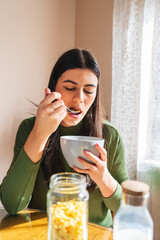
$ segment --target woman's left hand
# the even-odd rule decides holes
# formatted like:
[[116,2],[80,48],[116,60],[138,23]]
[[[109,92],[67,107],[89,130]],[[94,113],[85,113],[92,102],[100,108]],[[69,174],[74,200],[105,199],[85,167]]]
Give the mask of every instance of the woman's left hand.
[[107,153],[105,149],[101,146],[98,144],[96,144],[96,147],[100,154],[99,157],[95,156],[94,154],[87,150],[84,150],[84,154],[95,164],[91,164],[81,157],[78,158],[79,162],[87,169],[80,169],[76,167],[74,167],[74,170],[79,173],[81,173],[88,174],[91,178],[98,186],[101,192],[104,197],[108,197],[112,195],[115,191],[117,187],[117,183],[115,179],[112,177],[107,168]]

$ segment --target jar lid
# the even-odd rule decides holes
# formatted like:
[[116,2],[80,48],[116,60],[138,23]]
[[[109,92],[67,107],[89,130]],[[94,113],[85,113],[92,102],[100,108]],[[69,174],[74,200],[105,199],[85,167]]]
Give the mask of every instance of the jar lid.
[[145,183],[138,181],[132,180],[129,180],[122,182],[122,184],[121,184],[123,192],[131,195],[138,196],[142,196],[146,195],[149,191],[149,186]]

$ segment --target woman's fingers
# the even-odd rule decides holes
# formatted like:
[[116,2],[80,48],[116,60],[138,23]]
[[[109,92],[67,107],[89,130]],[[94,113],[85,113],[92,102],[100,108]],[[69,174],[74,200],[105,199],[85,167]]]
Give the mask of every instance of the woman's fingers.
[[[46,95],[45,99],[45,103],[48,105],[46,106],[48,110],[52,113],[56,111],[57,113],[61,114],[62,111],[62,115],[66,116],[65,115],[67,114],[64,114],[64,110],[66,113],[66,108],[64,107],[64,103],[62,99],[59,98],[61,98],[61,94],[57,92],[51,92],[49,88],[46,88],[45,91],[45,95]],[[61,111],[58,111],[59,110]]]
[[103,161],[106,161],[107,159],[107,151],[105,150],[106,149],[101,146],[102,145],[96,144],[96,147],[100,154],[99,158]]
[[[42,102],[41,101],[39,108],[40,106],[40,109],[47,113],[47,112],[52,114],[54,110],[55,110],[64,105],[64,103],[62,99],[61,98],[61,94],[57,92],[51,92],[49,88],[46,88],[45,91],[45,97]],[[61,108],[64,110],[66,109]]]
[[94,154],[87,150],[84,150],[84,154],[97,166],[100,166],[101,162],[101,160],[96,156]]
[[49,104],[48,107],[52,109],[53,110],[55,110],[63,105],[64,107],[64,103],[63,100],[59,99],[60,100],[56,100],[55,102]]
[[89,174],[91,171],[94,172],[97,170],[97,166],[93,164],[88,162],[84,159],[82,157],[78,157],[78,161],[87,169],[82,169],[75,166],[73,168],[74,170],[80,173],[82,173]]
[[81,157],[78,157],[78,161],[85,167],[88,169],[90,169],[94,170],[96,167],[97,166],[93,163],[90,163]]
[[82,169],[75,166],[73,168],[76,172],[80,173],[89,174],[89,170],[87,169]]
[[58,121],[60,121],[61,122],[67,114],[67,112],[65,107],[62,103],[62,105],[56,108],[53,109],[52,107],[53,111],[52,109],[51,115],[54,117],[52,118],[56,117]]
[[52,102],[61,98],[61,94],[58,92],[50,92],[50,89],[48,88],[46,89],[45,90],[45,97],[43,101],[42,100],[42,105],[45,104],[45,105],[48,104],[52,103]]
[[45,97],[51,93],[51,90],[49,88],[45,88]]
[[[93,171],[97,170],[95,169],[97,168],[102,169],[104,166],[104,161],[105,163],[107,159],[107,153],[105,149],[101,146],[97,144],[96,146],[100,154],[100,156],[98,157],[93,154],[93,153],[87,150],[84,150],[84,152],[85,156],[91,160],[94,164],[91,164],[86,161],[84,161],[86,160],[80,157],[78,159],[84,167],[85,166],[88,170]],[[106,162],[105,164],[106,167]],[[83,173],[83,170],[82,171]]]
[[89,174],[89,170],[87,169],[81,169],[75,166],[73,168],[76,172],[85,174]]

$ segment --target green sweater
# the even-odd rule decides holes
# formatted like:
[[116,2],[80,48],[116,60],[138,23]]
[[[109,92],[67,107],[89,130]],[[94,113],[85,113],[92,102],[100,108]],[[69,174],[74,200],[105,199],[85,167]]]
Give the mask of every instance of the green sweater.
[[[34,125],[35,117],[34,117],[23,120],[18,130],[15,143],[13,160],[5,178],[4,178],[0,188],[0,194],[2,203],[9,214],[14,214],[28,206],[34,209],[46,210],[46,196],[48,189],[48,185],[45,183],[43,173],[43,163],[42,159],[36,164],[32,162],[25,152],[23,147],[26,140]],[[119,134],[115,128],[111,126],[108,122],[104,122],[103,137],[105,140],[105,144],[108,158],[107,165],[108,169],[111,174],[117,181],[117,188],[113,195],[107,198],[103,197],[98,187],[90,194],[89,201],[89,221],[99,224],[106,227],[110,227],[112,224],[112,220],[111,211],[116,212],[119,208],[121,197],[121,183],[129,177],[126,170],[123,144]],[[67,128],[60,126],[59,129],[60,135],[81,135],[81,127],[82,123],[80,123],[76,126]],[[58,167],[58,172],[74,172],[74,170],[68,166],[59,146],[59,152],[61,161]]]

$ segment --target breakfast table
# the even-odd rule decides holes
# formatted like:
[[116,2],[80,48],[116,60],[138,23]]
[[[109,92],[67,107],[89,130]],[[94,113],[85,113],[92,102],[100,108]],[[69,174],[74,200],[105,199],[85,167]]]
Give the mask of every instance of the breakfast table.
[[[20,240],[47,240],[47,213],[43,211],[27,209],[24,210],[15,215],[8,215],[4,208],[0,208],[0,240],[15,240],[13,239]],[[88,240],[112,240],[113,238],[113,232],[111,228],[106,228],[89,222],[88,225]]]

